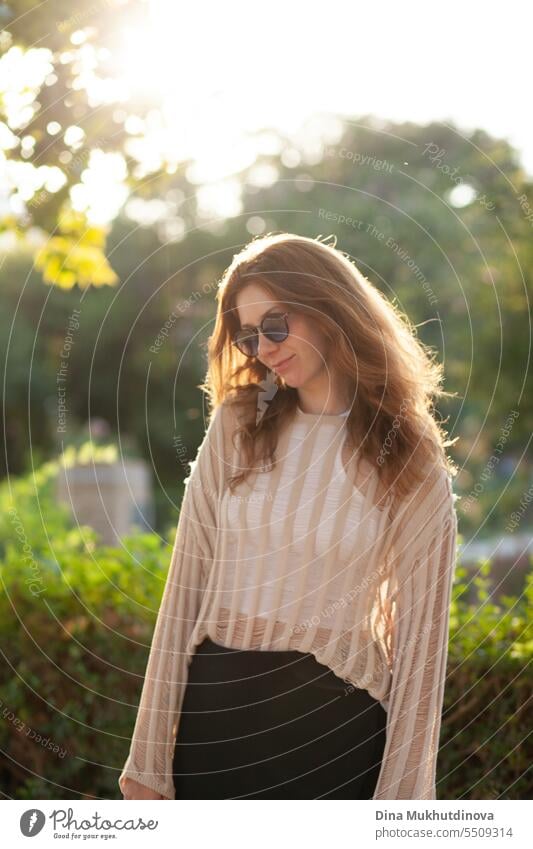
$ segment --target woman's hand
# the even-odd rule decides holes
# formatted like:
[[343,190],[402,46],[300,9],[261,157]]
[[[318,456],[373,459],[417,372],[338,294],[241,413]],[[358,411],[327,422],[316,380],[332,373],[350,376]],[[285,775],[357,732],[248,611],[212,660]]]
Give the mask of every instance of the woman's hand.
[[153,800],[166,799],[166,797],[148,787],[137,782],[132,779],[128,778],[125,781],[125,786],[123,792],[123,796],[124,800]]

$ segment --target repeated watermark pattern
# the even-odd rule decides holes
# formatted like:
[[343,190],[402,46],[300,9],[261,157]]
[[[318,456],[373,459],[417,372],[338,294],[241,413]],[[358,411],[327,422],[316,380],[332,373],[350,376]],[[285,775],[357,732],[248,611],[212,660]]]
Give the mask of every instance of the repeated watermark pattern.
[[[83,169],[87,167],[91,154],[94,149],[105,149],[109,142],[101,138],[90,139],[90,146],[86,147],[74,156],[67,162],[61,159],[60,169],[63,174],[72,172],[79,175]],[[55,194],[50,189],[42,188],[35,193],[31,199],[26,202],[28,209],[36,209],[48,201]],[[65,155],[70,154],[66,150]]]
[[28,542],[26,533],[18,512],[15,507],[8,508],[8,510],[15,532],[22,546],[22,561],[28,561],[27,565],[31,573],[31,577],[26,577],[23,582],[28,585],[28,589],[34,596],[39,597],[45,592],[45,587],[43,579],[42,571],[35,559],[32,546]]
[[[443,160],[447,153],[446,149],[433,142],[426,144],[423,150],[423,155],[428,157],[433,166],[457,185],[471,185],[475,182],[473,178],[469,176],[463,177],[459,172],[459,168],[456,166],[452,168],[447,164]],[[496,207],[495,203],[490,200],[484,192],[482,195],[476,197],[477,202],[485,209],[493,212]]]
[[345,147],[341,147],[339,151],[334,147],[330,147],[326,149],[326,157],[331,158],[336,156],[339,158],[351,161],[356,165],[371,168],[376,171],[385,171],[388,173],[392,173],[394,169],[394,164],[385,159],[377,159],[373,156],[355,151],[350,150]]
[[66,399],[66,386],[68,377],[69,365],[69,360],[74,343],[74,332],[80,328],[79,317],[81,314],[81,310],[74,308],[68,320],[68,326],[67,330],[60,353],[60,362],[58,370],[56,374],[57,398],[57,414],[58,418],[57,433],[66,433],[67,428],[66,424],[66,420],[68,409]]
[[69,32],[75,29],[79,29],[81,24],[87,21],[88,18],[98,15],[102,10],[102,8],[107,6],[112,8],[115,5],[113,0],[99,0],[99,2],[93,4],[71,16],[56,23],[57,30],[62,33]]
[[526,511],[528,506],[533,501],[533,483],[521,497],[518,510],[512,512],[510,516],[510,520],[506,525],[504,529],[510,533],[514,532],[519,525]]
[[28,738],[62,758],[67,754],[67,750],[54,743],[50,738],[42,735],[29,726],[10,709],[0,700],[0,705],[2,718],[6,719],[7,721],[12,722],[15,727]]
[[188,461],[186,460],[187,454],[187,448],[183,441],[181,434],[179,434],[173,437],[173,444],[176,450],[177,455],[180,463],[182,467],[189,471],[186,467],[188,466]]
[[347,216],[345,214],[323,208],[318,208],[318,217],[338,224],[351,227],[377,240],[394,253],[407,266],[421,286],[427,297],[430,304],[434,305],[438,303],[438,297],[432,289],[425,275],[415,261],[406,250],[402,248],[396,240],[379,229],[374,223]]
[[193,305],[215,289],[217,285],[216,282],[207,282],[202,285],[202,290],[195,290],[186,298],[179,301],[174,309],[170,313],[167,319],[161,327],[152,343],[149,347],[149,351],[154,354],[158,354],[168,338],[172,329],[180,318],[187,313]]
[[326,606],[317,614],[293,626],[292,633],[296,635],[302,634],[311,628],[318,627],[330,618],[336,614],[338,610],[346,608],[364,589],[365,591],[379,578],[380,572],[375,570],[368,575],[364,577],[361,582],[351,589],[345,594]]
[[524,193],[517,197],[518,199],[521,210],[524,212],[524,217],[527,222],[533,227],[533,208],[529,202],[527,197]]
[[463,508],[467,513],[472,504],[477,500],[484,490],[486,482],[493,476],[495,467],[499,464],[504,447],[511,433],[513,426],[519,415],[519,411],[512,410],[508,416],[500,432],[500,436],[496,445],[493,453],[487,462],[480,476],[480,480],[473,488],[467,496],[463,496],[462,501]]
[[385,456],[389,454],[392,447],[393,441],[397,436],[397,432],[401,425],[401,420],[406,418],[405,412],[407,409],[407,402],[405,398],[400,406],[400,412],[395,417],[393,421],[392,426],[388,433],[380,450],[380,452],[377,458],[377,464],[381,466],[385,461]]

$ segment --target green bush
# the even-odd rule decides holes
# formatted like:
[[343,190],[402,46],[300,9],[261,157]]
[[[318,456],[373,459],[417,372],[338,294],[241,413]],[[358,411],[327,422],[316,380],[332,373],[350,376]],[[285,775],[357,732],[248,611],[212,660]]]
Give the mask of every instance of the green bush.
[[[74,526],[68,510],[55,502],[53,485],[58,466],[51,461],[28,477],[6,482],[0,488],[0,548],[2,588],[0,599],[0,646],[4,660],[0,682],[0,745],[4,753],[0,778],[3,793],[11,798],[30,799],[120,798],[117,781],[129,748],[153,629],[169,564],[175,528],[170,529],[165,539],[141,532],[127,537],[122,548],[103,547],[92,529]],[[533,653],[533,640],[527,615],[533,600],[533,575],[529,575],[521,598],[503,597],[497,606],[489,598],[490,565],[484,562],[476,579],[477,599],[466,605],[467,570],[458,563],[450,619],[450,649],[438,768],[438,798],[445,799],[529,798],[531,788],[526,777],[531,758],[526,753],[526,705],[532,688],[526,672]]]
[[0,598],[0,648],[3,659],[0,681],[0,746],[5,754],[2,760],[0,781],[3,792],[13,798],[119,798],[117,779],[129,745],[154,624],[166,578],[175,529],[170,530],[166,539],[140,532],[123,539],[123,548],[102,546],[92,528],[75,526],[68,510],[54,500],[53,485],[58,466],[50,461],[33,475],[0,486],[0,547],[2,587]]
[[533,636],[530,612],[533,606],[533,572],[529,570],[521,596],[501,596],[497,605],[490,598],[491,566],[488,561],[480,561],[475,579],[476,597],[469,605],[462,602],[461,597],[466,594],[468,574],[466,568],[458,563],[451,610],[448,666],[437,773],[438,777],[437,796],[444,799],[509,799],[532,798],[531,749],[527,742],[531,734],[528,708],[531,698],[531,679],[530,666],[533,653]]

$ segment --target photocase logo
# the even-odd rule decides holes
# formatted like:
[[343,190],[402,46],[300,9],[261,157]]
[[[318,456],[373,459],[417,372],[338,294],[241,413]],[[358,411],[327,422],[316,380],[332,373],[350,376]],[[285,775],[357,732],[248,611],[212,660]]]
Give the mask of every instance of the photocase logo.
[[29,809],[23,813],[20,819],[20,828],[23,835],[28,837],[32,837],[40,833],[45,823],[45,815],[40,809]]
[[266,411],[271,401],[278,391],[279,387],[277,383],[276,378],[273,372],[269,369],[266,379],[259,382],[260,388],[257,399],[256,423],[257,425]]

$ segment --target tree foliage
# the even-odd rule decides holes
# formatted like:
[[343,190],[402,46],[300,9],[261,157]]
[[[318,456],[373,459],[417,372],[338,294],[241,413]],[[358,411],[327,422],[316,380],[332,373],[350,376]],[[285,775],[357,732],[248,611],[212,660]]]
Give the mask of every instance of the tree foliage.
[[97,2],[86,0],[74,4],[60,0],[45,4],[34,0],[17,0],[2,6],[4,28],[0,40],[0,131],[2,164],[8,193],[7,205],[0,217],[0,232],[11,232],[21,244],[39,237],[40,245],[37,262],[45,281],[63,287],[114,284],[119,280],[104,254],[110,223],[94,219],[87,198],[87,179],[97,166],[123,170],[124,197],[139,182],[134,172],[138,163],[128,150],[130,135],[126,128],[128,117],[137,115],[139,105],[121,101],[121,93],[103,95],[95,101],[94,87],[112,83],[113,33],[141,18],[147,6],[139,0]]

